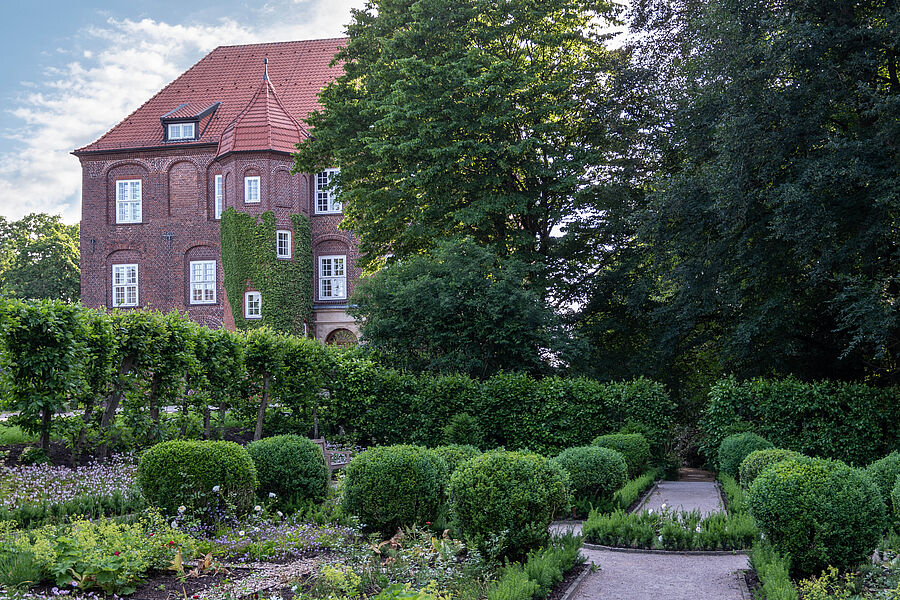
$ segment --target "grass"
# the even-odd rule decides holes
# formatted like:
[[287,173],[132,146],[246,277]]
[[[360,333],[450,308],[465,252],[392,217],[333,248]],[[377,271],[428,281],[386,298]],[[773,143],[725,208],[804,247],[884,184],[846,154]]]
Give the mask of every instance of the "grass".
[[25,444],[37,442],[37,436],[25,432],[19,427],[0,424],[0,445]]

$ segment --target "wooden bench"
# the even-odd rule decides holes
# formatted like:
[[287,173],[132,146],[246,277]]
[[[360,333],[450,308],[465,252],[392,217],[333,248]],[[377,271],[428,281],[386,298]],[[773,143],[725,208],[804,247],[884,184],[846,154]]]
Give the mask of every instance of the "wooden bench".
[[330,472],[344,468],[350,461],[352,457],[351,451],[347,450],[328,450],[325,438],[319,438],[311,440],[315,443],[320,446],[327,466]]

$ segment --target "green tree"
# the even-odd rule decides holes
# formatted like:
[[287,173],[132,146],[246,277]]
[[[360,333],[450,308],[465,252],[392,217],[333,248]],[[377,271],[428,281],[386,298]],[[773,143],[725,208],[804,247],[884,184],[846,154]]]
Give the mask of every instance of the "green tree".
[[294,169],[306,173],[337,165],[341,170],[336,180],[344,207],[344,225],[359,235],[363,266],[374,271],[387,255],[402,260],[432,247],[436,240],[466,236],[502,257],[515,256],[528,263],[538,260],[553,268],[555,240],[553,230],[582,210],[590,209],[594,196],[589,189],[598,176],[605,142],[592,125],[593,108],[615,59],[604,47],[599,27],[614,15],[613,4],[579,0],[376,0],[355,12],[348,28],[349,42],[336,59],[345,62],[345,74],[327,86],[321,96],[322,109],[308,119],[316,135],[299,147]]
[[43,299],[78,300],[80,296],[80,274],[79,225],[65,225],[59,216],[38,213],[29,215],[18,221],[9,222],[0,217],[0,282],[5,293],[22,298]]
[[561,338],[554,329],[555,315],[545,304],[538,293],[528,287],[529,271],[522,263],[514,259],[500,260],[490,251],[468,240],[456,243],[442,242],[432,253],[410,257],[386,267],[358,284],[351,299],[351,312],[362,323],[362,337],[369,346],[403,368],[443,373],[460,372],[483,378],[502,370],[546,371],[549,367],[547,360],[552,350],[559,350]]

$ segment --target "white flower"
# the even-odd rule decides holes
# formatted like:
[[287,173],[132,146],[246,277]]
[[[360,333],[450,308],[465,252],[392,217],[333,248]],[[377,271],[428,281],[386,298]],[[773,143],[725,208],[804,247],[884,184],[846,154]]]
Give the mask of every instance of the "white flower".
[[213,492],[219,492],[221,488],[220,489],[220,485],[215,485],[212,489]]
[[658,539],[661,543],[663,539],[663,537],[661,535],[659,537],[658,535]]
[[648,512],[648,514],[653,514],[654,510],[653,512],[653,509],[649,509]]
[[183,513],[186,511],[186,507],[184,505],[180,505],[177,509],[179,513]]
[[276,498],[276,494],[273,492],[269,492],[268,497],[273,499]]
[[664,511],[667,507],[667,504],[665,503],[663,503],[661,507]]
[[701,527],[698,525],[696,528],[696,532],[699,533],[701,533]]
[[278,510],[276,514],[281,518],[284,516],[282,512]]
[[171,529],[172,527],[173,529],[178,527],[177,522],[173,520],[170,525],[171,525]]
[[262,509],[260,505],[256,505],[254,508],[254,511],[259,512],[262,510]]
[[245,531],[244,530],[240,530],[239,532],[239,536],[243,537],[245,535]]

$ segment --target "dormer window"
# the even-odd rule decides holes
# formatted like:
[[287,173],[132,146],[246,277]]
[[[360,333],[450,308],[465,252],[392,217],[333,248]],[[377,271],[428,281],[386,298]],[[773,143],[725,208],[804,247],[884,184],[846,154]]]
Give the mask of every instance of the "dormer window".
[[167,139],[170,140],[195,139],[195,129],[196,127],[194,122],[184,122],[180,123],[172,123],[168,124]]

